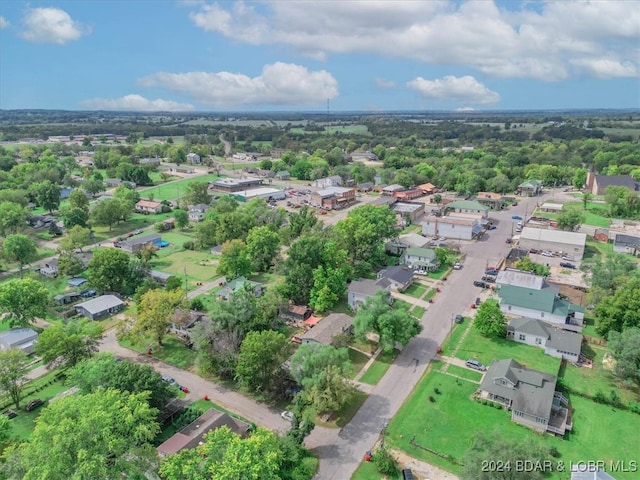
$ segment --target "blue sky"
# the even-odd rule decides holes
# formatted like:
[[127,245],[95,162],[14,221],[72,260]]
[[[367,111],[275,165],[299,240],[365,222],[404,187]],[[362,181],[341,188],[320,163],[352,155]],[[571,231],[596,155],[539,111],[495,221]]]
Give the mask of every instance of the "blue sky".
[[640,1],[626,0],[549,2],[414,0],[249,1],[147,0],[36,1],[4,0],[0,2],[0,109],[124,110],[129,111],[325,111],[329,99],[331,111],[572,109],[579,108],[640,108]]

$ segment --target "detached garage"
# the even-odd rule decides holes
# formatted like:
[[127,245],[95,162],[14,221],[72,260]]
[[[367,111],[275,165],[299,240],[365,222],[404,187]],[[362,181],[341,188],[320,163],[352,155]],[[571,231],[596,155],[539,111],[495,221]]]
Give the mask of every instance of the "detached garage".
[[76,313],[83,315],[91,320],[97,320],[119,312],[124,309],[124,302],[114,295],[103,295],[93,299],[79,304],[75,306]]
[[556,252],[558,251],[569,255],[577,260],[581,260],[584,254],[587,234],[582,233],[570,232],[558,230],[542,229],[525,227],[520,234],[519,247],[528,250],[532,249],[545,250]]

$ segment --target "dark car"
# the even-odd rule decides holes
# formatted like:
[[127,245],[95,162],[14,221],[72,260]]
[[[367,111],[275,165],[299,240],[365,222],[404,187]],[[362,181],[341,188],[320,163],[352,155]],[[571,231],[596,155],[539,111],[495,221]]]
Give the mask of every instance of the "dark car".
[[478,306],[481,304],[481,300],[480,297],[477,297],[475,301],[475,305]]
[[561,262],[560,265],[561,267],[571,269],[576,269],[576,267],[574,264],[566,262]]
[[518,215],[514,215],[513,214],[512,219],[517,220],[522,220],[524,219],[520,216]]
[[494,283],[496,282],[496,278],[495,276],[487,275],[483,275],[481,279],[486,282],[490,283]]
[[29,412],[40,406],[44,403],[41,399],[34,399],[29,402],[24,406],[25,411]]
[[530,249],[529,252],[531,254],[538,254],[539,252],[539,250],[535,249]]
[[474,281],[473,284],[474,286],[482,288],[488,288],[488,284],[482,281]]
[[498,270],[494,269],[488,269],[486,270],[485,271],[485,275],[496,275],[498,274]]
[[455,323],[462,323],[463,319],[463,316],[461,314],[457,314],[454,319]]

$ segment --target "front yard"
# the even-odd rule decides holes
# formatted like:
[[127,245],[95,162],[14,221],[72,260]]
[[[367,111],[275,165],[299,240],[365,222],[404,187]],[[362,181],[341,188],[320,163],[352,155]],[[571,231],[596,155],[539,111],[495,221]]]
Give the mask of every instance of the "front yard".
[[395,349],[388,353],[382,351],[359,380],[360,382],[371,385],[375,385],[381,380],[397,356],[399,352]]
[[152,356],[168,364],[173,365],[183,370],[194,371],[197,352],[193,349],[189,349],[176,335],[166,335],[163,340],[163,346],[160,347],[155,340],[149,338],[145,339],[141,339],[136,342],[128,339],[119,339],[119,344],[146,356],[148,347],[152,349]]

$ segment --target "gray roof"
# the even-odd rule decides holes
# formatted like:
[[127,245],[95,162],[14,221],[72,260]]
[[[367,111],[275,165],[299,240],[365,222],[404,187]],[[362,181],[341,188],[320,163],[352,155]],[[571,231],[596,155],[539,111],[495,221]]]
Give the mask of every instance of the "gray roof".
[[124,304],[123,301],[114,295],[103,295],[77,305],[76,304],[76,309],[81,308],[85,310],[91,314],[96,314]]
[[198,211],[207,212],[209,208],[209,206],[205,204],[198,204],[191,207],[190,212],[194,211]]
[[585,233],[571,232],[559,230],[543,229],[538,228],[524,227],[520,235],[521,242],[523,240],[545,241],[569,245],[573,246],[584,247],[586,243],[586,239],[587,235]]
[[506,269],[498,272],[496,279],[496,283],[499,285],[511,285],[513,286],[530,288],[540,290],[546,286],[545,277],[536,275],[529,272],[525,272],[515,269]]
[[34,339],[38,337],[38,333],[33,330],[29,328],[14,328],[0,333],[0,344],[6,348],[10,348],[21,344]]
[[365,295],[369,295],[373,296],[377,292],[384,289],[376,280],[368,279],[360,279],[358,280],[354,280],[349,284],[348,291],[350,293],[360,294]]
[[[552,375],[525,368],[513,359],[494,360],[490,366],[481,383],[480,389],[508,399],[512,401],[512,410],[520,411],[530,415],[548,419],[550,417],[557,378]],[[501,379],[508,379],[506,386],[499,383]]]
[[631,190],[636,191],[640,190],[640,182],[636,182],[632,176],[628,175],[594,175],[594,176],[599,188],[611,186],[623,186]]
[[415,233],[409,233],[411,234],[399,235],[399,242],[409,247],[422,248],[426,246],[429,242],[429,239],[428,239],[422,235]]
[[413,270],[410,269],[404,266],[392,266],[384,269],[378,272],[378,279],[389,279],[397,282],[403,284],[409,283],[413,278]]
[[640,248],[640,237],[624,234],[616,233],[614,240],[614,245],[617,246],[633,247]]
[[329,315],[310,329],[303,335],[299,338],[303,339],[313,340],[326,345],[330,344],[334,335],[339,334],[345,331],[353,325],[353,318],[348,315],[340,313],[335,313]]
[[153,278],[165,280],[167,280],[173,275],[169,273],[163,272],[156,270],[150,270],[149,272],[149,276]]
[[547,340],[545,346],[566,352],[576,355],[580,354],[583,336],[579,333],[571,332],[556,328],[549,324],[540,320],[521,317],[510,320],[508,327],[508,331],[516,333],[520,332],[548,339]]
[[120,243],[122,244],[126,244],[130,246],[136,245],[143,244],[151,243],[157,240],[161,240],[161,234],[151,234],[140,237],[132,237]]

